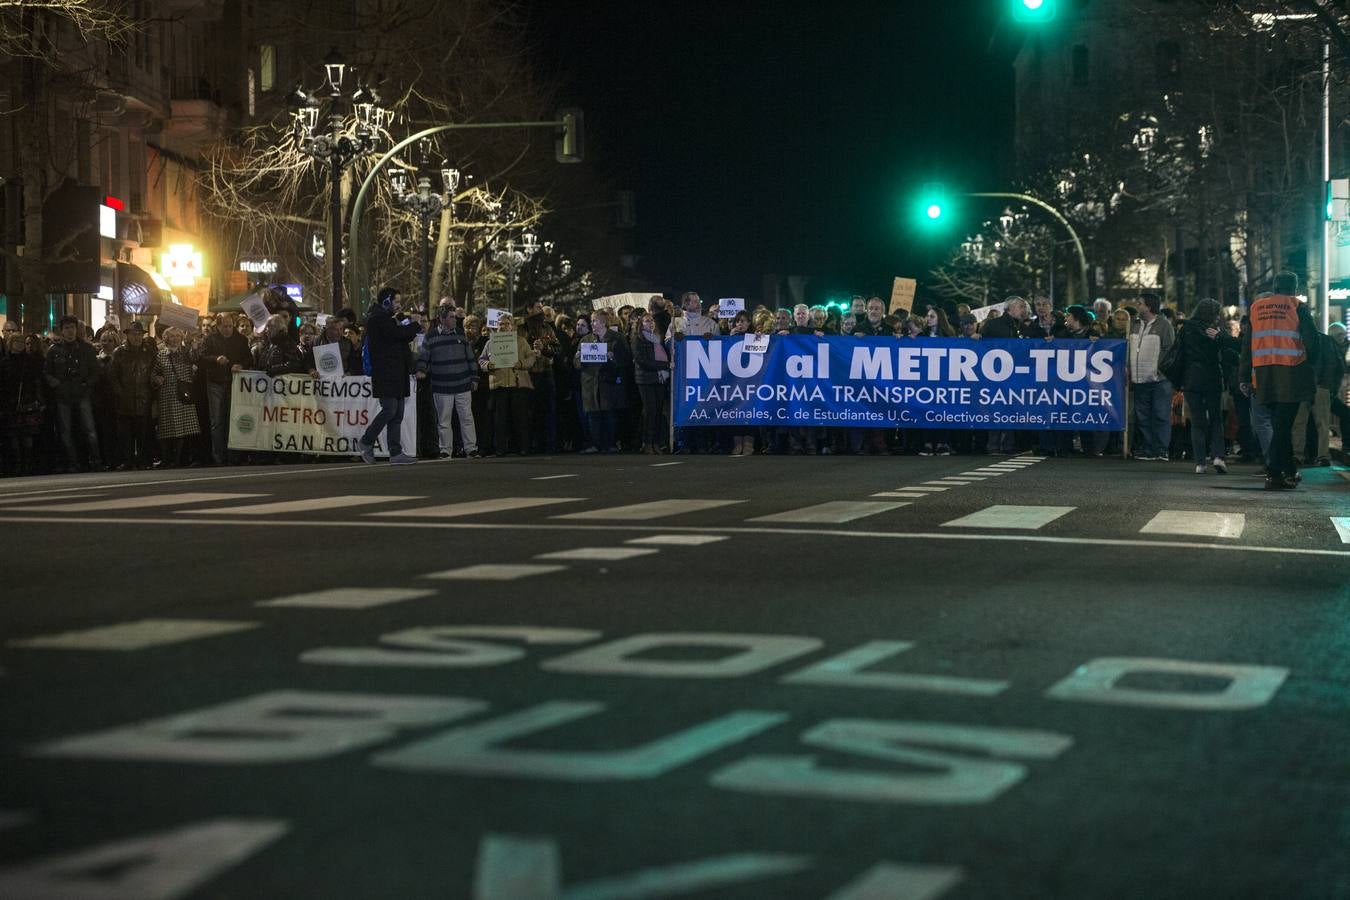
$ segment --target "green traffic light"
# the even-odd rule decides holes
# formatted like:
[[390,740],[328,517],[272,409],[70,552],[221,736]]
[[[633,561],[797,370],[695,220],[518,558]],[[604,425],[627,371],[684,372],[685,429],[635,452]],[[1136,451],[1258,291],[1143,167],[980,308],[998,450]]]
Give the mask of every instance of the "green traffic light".
[[940,204],[936,203],[933,203],[927,206],[926,213],[927,217],[931,220],[935,220],[940,218],[942,214],[942,208]]
[[1028,23],[1041,23],[1051,21],[1055,16],[1056,12],[1057,0],[1009,0],[1012,8],[1012,15],[1015,20]]

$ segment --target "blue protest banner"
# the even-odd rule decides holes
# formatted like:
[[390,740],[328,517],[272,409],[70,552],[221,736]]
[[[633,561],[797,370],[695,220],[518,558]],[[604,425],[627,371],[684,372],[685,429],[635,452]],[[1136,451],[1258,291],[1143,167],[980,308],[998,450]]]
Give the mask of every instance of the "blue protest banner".
[[744,335],[680,341],[675,352],[674,421],[677,426],[721,425],[895,428],[1121,431],[1125,429],[1126,343],[1122,340],[974,340],[958,338],[899,339],[801,335],[772,336],[766,352],[749,352]]

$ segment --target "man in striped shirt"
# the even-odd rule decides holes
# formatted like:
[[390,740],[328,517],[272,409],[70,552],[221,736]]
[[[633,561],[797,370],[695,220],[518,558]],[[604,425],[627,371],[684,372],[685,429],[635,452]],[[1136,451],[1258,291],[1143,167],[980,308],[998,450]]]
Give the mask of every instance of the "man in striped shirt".
[[420,380],[429,379],[438,423],[439,457],[443,459],[451,456],[453,437],[451,430],[452,415],[459,419],[459,432],[464,454],[467,458],[479,458],[472,408],[472,393],[478,381],[479,371],[470,345],[459,325],[459,312],[453,305],[443,304],[437,307],[437,324],[426,334],[417,363],[416,377]]

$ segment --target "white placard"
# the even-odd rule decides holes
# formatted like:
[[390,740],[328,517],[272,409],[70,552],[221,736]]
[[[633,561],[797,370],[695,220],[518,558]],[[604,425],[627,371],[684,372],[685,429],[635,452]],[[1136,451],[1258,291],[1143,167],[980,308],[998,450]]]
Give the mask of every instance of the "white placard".
[[488,308],[486,312],[486,327],[491,330],[498,329],[501,318],[511,315],[507,310]]
[[328,314],[320,313],[316,317],[316,327],[321,331],[326,328],[326,324],[330,317]]
[[604,363],[608,361],[608,345],[604,342],[585,342],[580,345],[581,363]]
[[339,342],[314,346],[313,349],[314,357],[317,370],[321,379],[336,379],[345,376],[345,367],[341,350],[344,345]]
[[744,298],[719,298],[718,313],[718,319],[727,319],[734,318],[737,312],[745,311],[745,302]]
[[766,353],[769,345],[770,338],[770,334],[747,334],[743,342],[742,348],[745,353],[762,354]]
[[983,307],[971,309],[971,313],[975,317],[977,322],[982,322],[987,318],[991,316],[1001,316],[1005,310],[1007,301]]
[[158,325],[164,328],[175,327],[190,330],[195,329],[199,315],[199,311],[193,308],[171,303],[162,303],[159,308]]
[[[247,371],[234,374],[229,416],[230,420],[229,447],[237,450],[287,452],[328,455],[355,455],[360,451],[356,445],[366,426],[379,412],[378,399],[373,396],[370,377],[357,376],[334,380],[312,379],[306,375],[268,376],[263,372]],[[416,415],[403,416],[400,432],[403,451],[413,453],[417,449]],[[384,430],[376,438],[376,456],[388,456]],[[416,395],[415,381],[409,378],[409,393]]]
[[240,301],[240,309],[248,318],[253,326],[255,335],[261,333],[267,321],[269,314],[263,299],[258,294],[252,294]]

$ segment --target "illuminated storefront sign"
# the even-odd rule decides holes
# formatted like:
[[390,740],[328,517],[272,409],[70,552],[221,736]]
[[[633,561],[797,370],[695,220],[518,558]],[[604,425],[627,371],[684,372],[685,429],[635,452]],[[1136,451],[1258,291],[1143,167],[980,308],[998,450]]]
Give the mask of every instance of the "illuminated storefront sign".
[[160,271],[172,286],[193,286],[196,279],[203,276],[203,255],[195,250],[191,244],[173,244],[162,254]]
[[278,271],[279,267],[276,261],[266,258],[259,259],[244,259],[239,262],[239,270],[247,273],[258,274],[274,274]]

